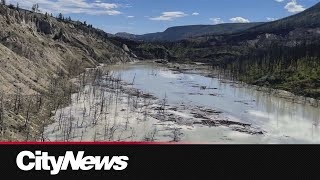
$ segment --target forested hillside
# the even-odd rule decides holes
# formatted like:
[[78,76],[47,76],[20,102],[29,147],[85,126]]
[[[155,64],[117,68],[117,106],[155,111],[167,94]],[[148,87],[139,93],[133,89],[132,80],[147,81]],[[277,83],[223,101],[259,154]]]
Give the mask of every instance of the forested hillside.
[[253,84],[286,90],[296,94],[320,99],[320,13],[320,2],[314,6],[298,14],[282,19],[273,22],[265,23],[237,33],[220,35],[208,35],[191,38],[177,42],[147,43],[136,42],[134,43],[126,41],[130,48],[131,48],[139,54],[145,54],[156,51],[155,58],[165,58],[171,61],[182,62],[191,62],[198,61],[208,63],[223,70],[233,78]]
[[125,33],[117,33],[115,36],[133,40],[137,40],[149,42],[155,42],[153,41],[162,42],[172,42],[186,39],[199,36],[208,35],[217,35],[230,34],[240,32],[253,27],[263,24],[264,23],[224,23],[226,24],[208,25],[197,25],[181,26],[171,27],[165,30],[164,32],[152,33],[141,35],[136,35]]

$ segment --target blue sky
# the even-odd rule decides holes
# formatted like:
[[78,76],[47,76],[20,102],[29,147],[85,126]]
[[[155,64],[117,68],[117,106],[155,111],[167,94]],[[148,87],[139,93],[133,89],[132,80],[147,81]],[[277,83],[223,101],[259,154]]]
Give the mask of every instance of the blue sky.
[[126,32],[137,34],[142,34],[146,33],[163,31],[167,28],[173,26],[199,24],[214,24],[236,22],[240,22],[244,23],[251,22],[261,22],[270,21],[288,16],[302,11],[320,1],[318,0],[7,0],[7,2],[14,4],[19,3],[21,7],[30,9],[33,3],[39,3],[41,12],[49,12],[54,14],[61,12],[66,16],[71,16],[72,19],[77,20],[86,21],[96,27],[104,30],[109,33]]

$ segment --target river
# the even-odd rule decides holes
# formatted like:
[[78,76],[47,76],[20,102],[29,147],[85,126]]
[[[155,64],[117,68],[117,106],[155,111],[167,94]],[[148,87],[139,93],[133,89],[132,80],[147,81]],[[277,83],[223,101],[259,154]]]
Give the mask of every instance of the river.
[[[199,123],[169,123],[179,128],[179,141],[195,143],[264,143],[273,143],[277,144],[292,143],[320,143],[319,121],[320,117],[320,108],[313,107],[309,105],[294,103],[289,100],[271,95],[268,93],[224,79],[212,77],[208,77],[198,70],[178,71],[174,71],[165,66],[154,63],[141,63],[107,66],[114,76],[121,78],[122,81],[128,83],[131,87],[152,95],[159,99],[166,99],[166,103],[173,107],[181,107],[176,110],[170,112],[187,120],[192,118],[192,114],[193,109],[188,107],[196,107],[204,109],[213,109],[219,112],[214,118],[251,125],[253,129],[263,132],[264,133],[250,133],[239,130],[233,126],[209,126]],[[49,138],[59,140],[56,133],[51,133],[56,125],[52,125],[47,128],[47,133]],[[143,126],[144,128],[153,127],[152,124],[157,124],[156,120],[150,120],[149,126]],[[64,112],[69,112],[65,109],[64,111],[57,112],[56,119]],[[168,141],[170,140],[159,136],[158,141]],[[141,142],[144,139],[134,139]],[[80,140],[76,138],[73,140]]]

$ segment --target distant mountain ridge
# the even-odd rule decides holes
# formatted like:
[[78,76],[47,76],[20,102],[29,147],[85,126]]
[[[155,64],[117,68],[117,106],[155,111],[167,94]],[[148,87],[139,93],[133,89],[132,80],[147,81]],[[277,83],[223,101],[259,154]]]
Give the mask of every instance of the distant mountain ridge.
[[119,32],[114,35],[114,36],[123,38],[128,39],[132,39],[132,40],[136,39],[137,35],[128,33],[126,32]]
[[275,33],[278,31],[283,30],[290,31],[297,28],[310,28],[319,27],[320,25],[320,3],[317,3],[317,4],[310,8],[300,13],[279,20],[264,24],[252,28],[247,32],[253,32],[262,31],[266,33]]
[[320,7],[320,2],[309,8],[304,11],[288,17],[256,26],[240,32],[219,36],[215,35],[192,38],[185,41],[167,46],[172,57],[181,61],[191,61],[195,60],[199,61],[208,62],[215,66],[231,71],[233,76],[237,79],[251,84],[289,91],[298,95],[320,99]]
[[240,32],[259,25],[261,25],[264,23],[224,23],[226,24],[210,25],[197,25],[181,26],[171,27],[166,30],[163,32],[152,33],[141,35],[136,35],[127,33],[123,33],[123,32],[115,34],[115,36],[123,38],[135,40],[150,41],[166,41],[170,42],[182,40],[187,39],[193,37],[207,35],[215,35],[230,34]]
[[[291,34],[295,31],[299,30],[300,28],[300,31],[313,28],[313,29],[318,28],[320,27],[320,3],[317,3],[317,4],[306,10],[302,12],[285,18],[255,26],[246,30],[239,32],[233,34],[229,36],[226,36],[226,39],[229,39],[229,43],[231,41],[239,41],[246,40],[254,38],[259,35],[268,34],[272,34],[277,35],[284,36],[291,32]],[[296,33],[297,37],[298,33]],[[304,36],[302,35],[300,34],[300,36]]]
[[[140,57],[148,59],[166,59],[170,62],[180,62],[184,63],[203,62],[222,69],[233,79],[239,80],[251,84],[289,91],[298,95],[320,99],[320,2],[309,8],[304,11],[288,17],[274,21],[256,25],[243,30],[236,29],[232,29],[231,33],[219,34],[219,26],[215,26],[215,33],[192,37],[180,41],[170,42],[150,42],[123,40],[134,53]],[[180,29],[175,27],[159,34],[151,34],[150,37],[159,37],[163,39],[169,38],[176,38],[170,36],[162,37],[166,34],[177,34],[177,36],[183,37],[190,34],[183,32],[184,28]],[[196,32],[189,29],[188,32],[192,32]],[[320,103],[315,105],[318,107]]]

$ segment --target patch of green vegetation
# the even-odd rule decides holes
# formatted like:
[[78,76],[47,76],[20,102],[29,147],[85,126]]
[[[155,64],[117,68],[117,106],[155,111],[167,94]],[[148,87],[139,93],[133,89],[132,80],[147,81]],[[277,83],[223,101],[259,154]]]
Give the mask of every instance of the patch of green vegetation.
[[314,58],[303,58],[298,60],[295,66],[296,67],[290,66],[286,69],[277,68],[272,72],[261,69],[263,67],[255,66],[250,66],[245,74],[240,75],[239,79],[245,82],[252,84],[290,91],[298,95],[300,95],[320,99],[320,59]]

